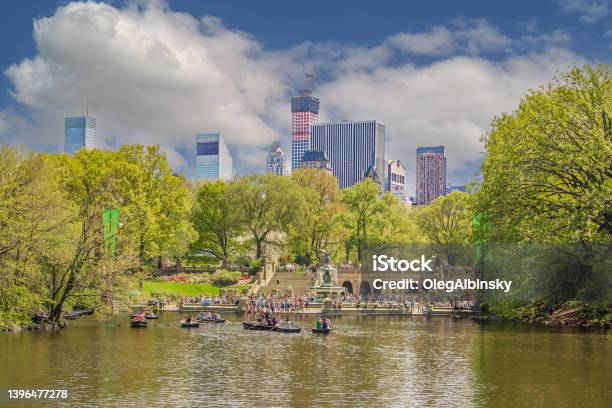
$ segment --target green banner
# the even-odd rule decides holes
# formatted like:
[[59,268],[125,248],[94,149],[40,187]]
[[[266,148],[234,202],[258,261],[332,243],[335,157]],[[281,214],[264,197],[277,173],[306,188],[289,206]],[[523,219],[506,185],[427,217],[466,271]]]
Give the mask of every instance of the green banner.
[[117,237],[118,228],[119,224],[119,208],[109,208],[104,210],[103,215],[103,238],[105,253],[109,254],[113,257],[115,256]]

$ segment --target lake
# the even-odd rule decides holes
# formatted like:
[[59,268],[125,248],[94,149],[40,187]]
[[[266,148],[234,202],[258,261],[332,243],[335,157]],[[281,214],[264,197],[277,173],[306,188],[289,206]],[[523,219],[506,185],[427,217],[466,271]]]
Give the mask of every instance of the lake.
[[[178,328],[179,314],[168,312],[145,329],[130,329],[127,316],[119,315],[103,321],[85,317],[70,323],[70,328],[60,332],[0,333],[0,388],[63,388],[70,392],[70,400],[55,406],[138,406],[317,407],[323,406],[372,407],[609,407],[612,398],[612,336],[604,331],[561,330],[506,323],[480,323],[465,319],[453,320],[447,317],[345,316],[333,318],[334,332],[329,335],[314,335],[304,330],[299,334],[247,331],[241,327],[242,315],[228,315],[226,324],[202,324],[199,329]],[[311,327],[314,317],[308,315],[297,322],[304,328]]]

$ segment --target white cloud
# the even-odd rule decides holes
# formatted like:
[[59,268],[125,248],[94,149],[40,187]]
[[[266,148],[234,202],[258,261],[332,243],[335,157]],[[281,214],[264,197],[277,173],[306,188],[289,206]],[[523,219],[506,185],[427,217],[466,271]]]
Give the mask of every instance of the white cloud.
[[[103,146],[134,142],[159,143],[171,150],[175,148],[191,148],[197,132],[220,131],[231,145],[239,145],[246,149],[257,148],[278,138],[286,123],[286,115],[280,107],[288,90],[280,59],[265,54],[258,42],[247,34],[226,29],[217,18],[206,17],[199,21],[187,14],[171,12],[161,3],[155,2],[119,9],[105,3],[71,3],[58,9],[54,15],[35,21],[34,35],[39,55],[9,67],[6,73],[14,88],[13,96],[17,101],[60,123],[64,116],[82,113],[87,105],[98,121]],[[53,142],[61,148],[61,134],[53,134]],[[37,145],[36,140],[27,140],[32,144]],[[169,157],[179,157],[171,152]]]
[[335,119],[349,118],[360,119],[377,119],[387,125],[387,157],[404,159],[408,164],[409,169],[414,170],[415,148],[421,145],[433,145],[442,144],[447,147],[447,160],[450,171],[460,171],[465,163],[477,158],[482,148],[478,138],[486,132],[491,120],[495,115],[514,109],[526,91],[550,80],[557,70],[566,69],[573,61],[579,61],[575,55],[562,49],[551,49],[543,54],[532,53],[511,57],[499,62],[493,62],[483,58],[463,56],[448,58],[423,67],[406,64],[398,67],[382,66],[370,72],[348,73],[320,87],[319,92],[325,117]]
[[530,47],[541,45],[550,46],[567,46],[571,44],[572,40],[571,36],[566,32],[562,30],[555,30],[540,34],[531,34],[523,36],[522,39],[525,44]]
[[399,33],[389,38],[389,44],[405,52],[413,54],[436,55],[449,55],[453,50],[455,45],[452,33],[446,27],[440,26],[432,27],[429,32],[419,33]]
[[563,11],[567,12],[580,14],[580,20],[585,23],[590,24],[594,23],[602,19],[606,18],[610,11],[610,0],[559,0],[559,5]]
[[498,31],[485,20],[471,20],[455,19],[450,29],[444,26],[434,26],[428,32],[418,33],[399,33],[389,38],[388,44],[409,54],[438,56],[443,55],[449,55],[456,52],[468,53],[474,55],[485,52],[505,50],[512,45],[512,40]]
[[[580,58],[559,46],[565,44],[562,32],[531,34],[532,38],[510,39],[484,20],[455,20],[447,26],[436,26],[424,32],[398,33],[371,47],[329,43],[304,43],[285,50],[267,51],[258,40],[246,33],[226,28],[219,19],[210,16],[199,20],[188,14],[172,12],[163,2],[142,2],[122,8],[93,3],[71,3],[58,9],[54,15],[36,20],[34,34],[38,51],[36,56],[11,66],[6,73],[13,86],[13,97],[25,107],[29,121],[6,112],[0,114],[0,137],[35,148],[62,147],[63,116],[82,114],[87,106],[98,121],[98,133],[101,147],[113,147],[125,143],[159,143],[175,167],[189,168],[196,132],[220,131],[229,143],[239,173],[263,171],[267,147],[275,139],[289,146],[290,113],[289,98],[303,74],[302,61],[313,63],[317,74],[315,93],[321,98],[322,119],[377,119],[387,125],[387,156],[405,160],[413,173],[415,149],[419,145],[442,144],[447,146],[449,170],[458,171],[478,157],[482,148],[478,141],[494,115],[513,109],[528,89],[548,81],[557,70],[564,70],[573,62],[581,63]],[[437,56],[428,65],[418,65],[410,61],[413,55]],[[503,53],[504,57],[491,60],[482,56],[489,52]],[[532,48],[540,51],[522,52],[525,44],[540,43]]]

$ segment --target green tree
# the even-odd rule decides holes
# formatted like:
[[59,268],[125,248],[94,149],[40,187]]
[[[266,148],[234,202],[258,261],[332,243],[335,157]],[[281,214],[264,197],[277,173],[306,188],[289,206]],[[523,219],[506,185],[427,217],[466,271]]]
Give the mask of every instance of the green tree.
[[194,228],[198,235],[198,239],[191,245],[191,252],[203,252],[211,255],[222,261],[224,267],[229,258],[239,247],[238,238],[242,231],[242,227],[236,205],[232,202],[228,193],[228,184],[220,180],[212,182],[204,182],[197,191],[192,220]]
[[64,221],[62,230],[49,237],[49,249],[40,254],[41,269],[46,278],[50,294],[50,318],[56,322],[60,320],[62,311],[66,302],[75,292],[87,288],[95,275],[104,255],[102,237],[102,213],[105,208],[118,206],[117,199],[118,181],[115,175],[116,156],[111,152],[83,149],[73,156],[64,154],[48,156],[50,163],[48,174],[51,181],[58,186],[62,194],[61,207],[57,213]]
[[357,259],[361,260],[364,247],[370,242],[373,232],[373,225],[377,216],[383,212],[385,208],[385,203],[379,198],[380,186],[368,178],[342,191],[341,201],[346,209],[346,212],[343,217],[343,222],[345,226],[350,232],[349,238],[345,241],[345,249],[347,261],[349,260],[351,251],[354,247],[357,252]]
[[451,264],[453,264],[466,254],[464,244],[472,243],[472,228],[473,214],[468,193],[460,192],[454,192],[447,195],[439,197],[426,206],[421,209],[417,210],[416,217],[417,223],[422,234],[431,242],[438,244],[441,248],[445,260]]
[[341,226],[339,216],[342,210],[340,199],[340,193],[337,179],[328,171],[317,169],[300,169],[292,173],[291,177],[302,190],[302,194],[304,198],[304,208],[291,235],[291,239],[298,250],[295,256],[303,258],[307,264],[320,258],[322,249],[330,249],[342,243],[340,233]]
[[141,268],[155,258],[159,265],[163,256],[175,257],[184,253],[191,242],[197,237],[190,221],[192,198],[184,176],[173,174],[164,153],[160,151],[159,146],[125,145],[117,153],[117,160],[114,167],[119,181],[118,192],[122,198],[123,213],[121,217],[123,223],[122,234],[131,236],[136,242]]
[[470,206],[470,199],[468,193],[460,192],[454,192],[437,198],[428,205],[417,212],[417,222],[421,231],[430,241],[443,246],[450,244],[461,244],[471,242],[472,232],[472,212]]
[[501,115],[493,121],[491,131],[485,138],[486,156],[482,166],[483,180],[477,195],[477,210],[487,227],[487,240],[501,242],[610,242],[612,230],[612,125],[612,70],[608,64],[595,68],[587,66],[582,69],[576,68],[556,78],[554,82],[531,92],[523,99],[515,112]]
[[62,228],[63,220],[58,213],[62,198],[58,189],[48,182],[47,174],[48,166],[41,155],[32,154],[25,156],[20,154],[14,149],[0,145],[0,326],[11,326],[20,321],[27,321],[43,307],[46,297],[45,284],[38,262],[38,255],[49,249],[48,238]]
[[267,244],[279,245],[283,237],[297,221],[303,212],[304,200],[301,190],[290,177],[283,177],[270,174],[265,175],[241,177],[230,184],[228,191],[232,201],[236,204],[241,223],[247,229],[253,240],[256,258],[261,258]]

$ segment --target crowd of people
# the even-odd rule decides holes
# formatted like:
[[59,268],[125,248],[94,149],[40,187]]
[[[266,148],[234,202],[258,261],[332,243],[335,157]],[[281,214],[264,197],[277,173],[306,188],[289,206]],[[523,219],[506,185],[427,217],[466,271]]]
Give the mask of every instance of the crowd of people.
[[[460,296],[437,293],[427,293],[416,296],[400,297],[375,294],[361,296],[346,294],[333,299],[331,305],[334,311],[339,311],[346,307],[364,309],[389,308],[403,312],[419,314],[426,313],[433,308],[452,308],[456,310],[470,309],[478,305],[477,299],[469,296]],[[321,304],[323,299],[308,295],[297,295],[283,296],[269,294],[267,295],[245,295],[240,297],[223,295],[212,296],[206,295],[183,297],[173,299],[178,305],[185,304],[198,304],[203,306],[220,305],[241,305],[243,313],[259,315],[266,312],[277,313],[306,313],[313,304]],[[169,304],[170,298],[159,298],[159,304]]]
[[269,295],[265,297],[261,295],[257,297],[253,296],[246,296],[242,298],[242,309],[245,314],[257,314],[259,315],[266,312],[274,313],[275,312],[295,313],[307,311],[309,307],[315,300],[314,297],[305,295],[301,296],[292,296],[278,297]]

